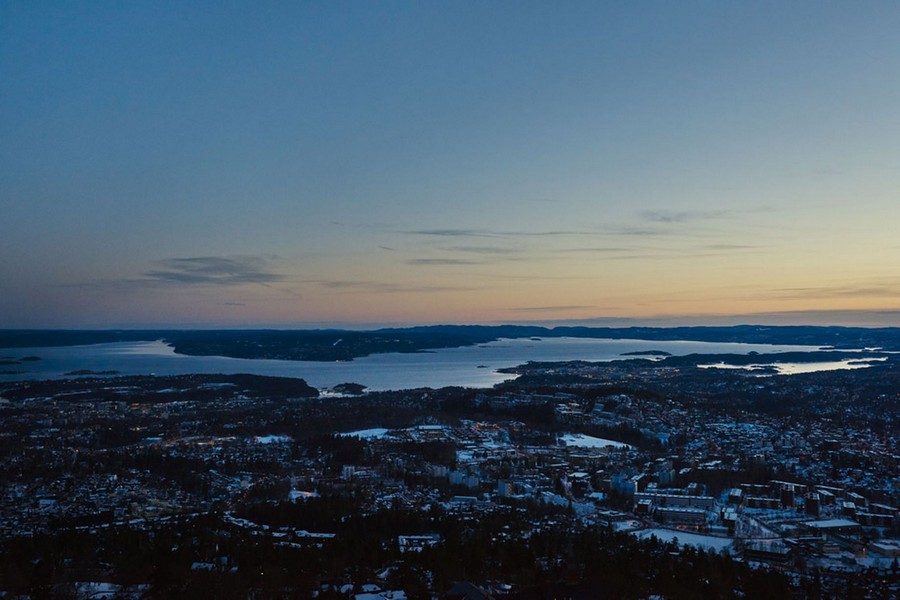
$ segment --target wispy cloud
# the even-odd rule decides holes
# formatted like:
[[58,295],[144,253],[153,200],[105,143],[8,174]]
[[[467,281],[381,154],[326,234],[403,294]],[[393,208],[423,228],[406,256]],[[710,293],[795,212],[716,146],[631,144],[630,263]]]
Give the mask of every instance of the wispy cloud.
[[[242,256],[213,256],[185,257],[162,259],[153,262],[154,267],[135,277],[125,277],[117,279],[101,279],[65,284],[65,287],[71,287],[103,291],[135,292],[157,287],[170,287],[181,288],[211,286],[216,287],[224,287],[254,284],[276,290],[300,298],[299,292],[276,284],[288,284],[287,277],[271,268],[271,263],[278,261],[277,257],[269,255],[244,255]],[[237,305],[241,304],[224,302],[223,305]]]
[[[609,226],[604,232],[605,235],[637,238],[647,238],[672,237],[673,231],[657,227],[652,227],[628,225],[618,225],[616,226]],[[682,229],[676,233],[683,235],[688,231]]]
[[731,253],[720,251],[697,251],[673,250],[671,251],[641,252],[636,253],[611,255],[605,258],[612,260],[620,260],[624,261],[633,260],[647,260],[680,261],[696,259],[719,258],[727,256]]
[[799,310],[795,311],[761,312],[738,314],[718,314],[696,315],[663,314],[646,317],[600,317],[569,319],[558,319],[540,322],[546,325],[570,325],[605,327],[649,326],[655,327],[729,325],[749,324],[762,325],[802,325],[882,327],[886,325],[890,326],[900,321],[900,310]]
[[239,256],[235,257],[205,256],[201,257],[173,258],[156,261],[157,268],[143,273],[144,277],[152,281],[189,285],[203,285],[230,286],[248,284],[269,284],[283,281],[286,277],[269,269],[269,259],[259,256]]
[[328,289],[348,292],[371,293],[433,293],[479,291],[489,288],[485,286],[464,286],[421,284],[404,284],[363,280],[319,280],[314,282]]
[[445,248],[448,251],[467,253],[491,255],[501,255],[514,254],[520,251],[517,249],[504,247],[490,246],[474,246],[458,245],[456,246],[449,246]]
[[693,221],[697,221],[715,219],[731,216],[733,212],[729,210],[650,210],[640,211],[638,214],[643,220],[654,223],[683,223]]
[[586,246],[584,247],[572,247],[552,250],[553,253],[565,254],[578,253],[594,253],[605,254],[614,253],[633,252],[636,248],[620,247],[608,247]]
[[627,223],[604,224],[582,229],[560,229],[529,231],[469,228],[455,229],[423,229],[398,231],[402,234],[426,237],[446,238],[529,239],[534,240],[556,238],[571,238],[575,239],[592,238],[602,239],[613,238],[670,239],[674,237],[708,237],[709,233],[685,227],[674,229],[663,224],[677,222],[673,220],[667,221],[655,220],[641,224]]
[[589,276],[566,276],[539,274],[519,275],[514,275],[502,272],[488,274],[484,273],[474,273],[471,277],[494,282],[503,280],[508,281],[525,281],[529,282],[540,281],[580,281],[593,280],[596,278]]
[[717,251],[729,251],[752,250],[760,249],[760,246],[743,244],[733,244],[723,243],[721,244],[709,244],[702,247],[706,249]]
[[778,298],[787,299],[841,298],[888,297],[900,297],[900,281],[870,282],[861,282],[857,285],[847,284],[828,286],[810,287],[780,288],[773,291]]
[[454,238],[500,238],[523,237],[545,237],[568,236],[581,236],[596,235],[597,232],[582,230],[555,230],[533,231],[501,230],[496,230],[472,228],[462,228],[460,229],[429,229],[409,230],[400,232],[411,235]]
[[463,259],[445,258],[418,258],[414,259],[406,260],[406,264],[413,265],[437,266],[444,265],[474,265],[483,264],[479,261]]
[[759,249],[759,246],[741,244],[719,243],[681,246],[677,245],[658,243],[654,245],[617,246],[588,246],[580,247],[576,246],[551,250],[551,253],[564,255],[581,254],[597,254],[602,255],[604,259],[617,260],[662,259],[669,259],[702,258],[729,255],[739,252]]
[[596,308],[595,306],[585,305],[560,305],[556,306],[542,306],[520,307],[515,307],[506,310],[514,311],[535,312],[567,311],[573,310],[590,309]]
[[474,229],[424,229],[420,230],[412,230],[401,232],[412,235],[455,238],[478,237],[484,238],[503,237],[503,233]]

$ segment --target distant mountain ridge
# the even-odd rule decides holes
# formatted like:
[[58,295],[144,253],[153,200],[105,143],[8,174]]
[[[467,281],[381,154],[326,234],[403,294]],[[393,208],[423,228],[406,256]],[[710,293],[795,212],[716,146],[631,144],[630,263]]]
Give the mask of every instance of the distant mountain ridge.
[[658,327],[596,327],[562,326],[550,328],[526,325],[431,325],[402,328],[389,328],[366,331],[332,329],[312,330],[284,330],[262,329],[226,330],[0,330],[0,348],[42,347],[163,340],[173,345],[176,352],[189,355],[296,360],[337,361],[390,352],[419,352],[443,348],[469,346],[505,338],[556,337],[674,341],[730,342],[764,344],[821,346],[842,349],[880,348],[887,351],[900,351],[900,327],[876,328],[826,326],[761,326],[757,325]]

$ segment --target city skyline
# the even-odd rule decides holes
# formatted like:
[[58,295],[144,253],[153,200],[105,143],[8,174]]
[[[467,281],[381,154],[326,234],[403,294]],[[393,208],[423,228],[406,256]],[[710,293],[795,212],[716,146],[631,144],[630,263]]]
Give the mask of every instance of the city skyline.
[[895,324],[900,313],[900,197],[900,37],[900,7],[890,3],[573,3],[560,6],[539,3],[217,4],[144,3],[75,5],[51,3],[4,3],[0,11],[0,230],[0,327],[271,327],[510,322],[629,324],[807,323],[874,326]]

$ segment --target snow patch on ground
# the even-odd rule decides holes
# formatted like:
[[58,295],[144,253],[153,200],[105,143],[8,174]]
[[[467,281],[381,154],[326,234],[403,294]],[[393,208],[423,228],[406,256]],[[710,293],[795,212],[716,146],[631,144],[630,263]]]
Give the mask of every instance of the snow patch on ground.
[[602,448],[606,447],[623,448],[628,448],[632,447],[624,443],[595,437],[582,434],[565,434],[559,438],[566,446],[570,446],[582,448]]
[[385,437],[388,434],[389,430],[385,428],[373,428],[371,429],[359,430],[351,432],[342,433],[336,434],[342,437],[357,437],[361,439],[377,439]]
[[672,541],[676,538],[679,545],[688,545],[707,550],[713,550],[717,552],[723,549],[730,548],[733,542],[732,538],[725,538],[672,530],[656,528],[654,529],[647,529],[634,532],[639,538],[644,539],[654,536],[663,541],[668,542]]

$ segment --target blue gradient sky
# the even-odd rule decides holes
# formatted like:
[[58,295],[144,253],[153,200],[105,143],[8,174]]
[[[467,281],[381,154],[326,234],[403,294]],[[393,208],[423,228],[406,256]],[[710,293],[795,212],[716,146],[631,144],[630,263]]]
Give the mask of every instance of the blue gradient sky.
[[572,2],[129,3],[3,2],[0,13],[0,327],[211,326],[589,320],[593,318],[717,322],[733,314],[743,321],[894,323],[900,306],[900,4],[892,2]]

